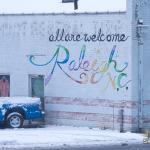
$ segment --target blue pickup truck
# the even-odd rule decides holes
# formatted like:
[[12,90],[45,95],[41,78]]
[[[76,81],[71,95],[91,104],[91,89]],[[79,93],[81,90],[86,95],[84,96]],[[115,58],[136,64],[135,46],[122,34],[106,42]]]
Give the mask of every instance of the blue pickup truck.
[[21,128],[23,126],[24,120],[42,120],[44,117],[44,111],[42,111],[41,105],[40,98],[24,97],[0,97],[0,122],[7,126],[7,127],[12,128]]

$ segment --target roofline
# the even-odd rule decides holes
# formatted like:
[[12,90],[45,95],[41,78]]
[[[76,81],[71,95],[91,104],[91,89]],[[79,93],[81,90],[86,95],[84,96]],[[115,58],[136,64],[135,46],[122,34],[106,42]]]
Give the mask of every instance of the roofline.
[[19,16],[26,15],[24,16],[28,15],[27,16],[33,15],[37,16],[35,15],[90,15],[105,14],[109,15],[114,14],[124,14],[127,12],[125,11],[113,11],[115,12],[111,11],[113,12],[109,11],[104,11],[106,12],[85,12],[75,13],[77,12],[69,13],[64,12],[60,13],[62,12],[58,13],[0,13],[0,16]]

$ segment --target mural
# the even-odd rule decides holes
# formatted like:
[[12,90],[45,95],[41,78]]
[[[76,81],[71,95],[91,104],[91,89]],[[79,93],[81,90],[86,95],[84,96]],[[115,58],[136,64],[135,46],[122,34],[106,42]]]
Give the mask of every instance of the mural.
[[[37,62],[41,62],[36,59],[36,57],[32,55],[28,58],[31,64],[36,66],[43,67],[48,65],[51,66],[49,72],[49,73],[45,80],[45,85],[47,85],[50,81],[55,72],[56,68],[57,69],[61,70],[62,73],[71,80],[79,84],[103,84],[103,86],[102,90],[106,90],[110,86],[115,90],[119,90],[122,88],[126,88],[127,91],[128,89],[128,84],[132,81],[128,79],[128,74],[127,76],[126,70],[128,66],[128,62],[120,63],[114,56],[116,52],[117,48],[117,45],[113,45],[112,50],[111,48],[110,52],[107,57],[106,60],[101,60],[99,56],[98,58],[92,60],[87,58],[86,56],[87,54],[87,50],[86,45],[82,45],[78,59],[71,59],[72,57],[69,49],[63,45],[58,45],[54,53],[50,59],[49,57],[49,60],[42,64],[41,64]],[[96,54],[100,56],[101,52]]]

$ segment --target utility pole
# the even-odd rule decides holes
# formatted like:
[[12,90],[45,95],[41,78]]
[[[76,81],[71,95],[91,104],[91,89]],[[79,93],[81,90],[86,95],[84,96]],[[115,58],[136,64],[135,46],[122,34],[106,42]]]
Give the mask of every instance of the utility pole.
[[62,0],[62,3],[74,3],[74,10],[78,9],[78,0]]

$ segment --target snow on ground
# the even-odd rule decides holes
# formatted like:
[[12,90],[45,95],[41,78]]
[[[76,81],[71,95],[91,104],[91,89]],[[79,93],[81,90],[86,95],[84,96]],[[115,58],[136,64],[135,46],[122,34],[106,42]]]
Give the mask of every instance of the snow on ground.
[[108,145],[112,144],[115,145],[125,143],[132,144],[130,143],[141,144],[143,140],[143,135],[141,134],[129,133],[130,132],[124,133],[119,133],[118,131],[106,130],[101,130],[97,128],[91,129],[84,127],[79,127],[81,128],[76,127],[58,126],[46,126],[42,128],[33,128],[13,129],[0,129],[0,147],[3,148],[23,148],[27,147],[31,148],[36,147],[51,147],[72,146],[79,146],[100,145]]

